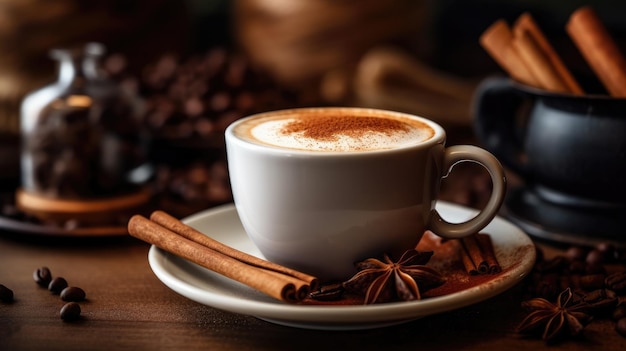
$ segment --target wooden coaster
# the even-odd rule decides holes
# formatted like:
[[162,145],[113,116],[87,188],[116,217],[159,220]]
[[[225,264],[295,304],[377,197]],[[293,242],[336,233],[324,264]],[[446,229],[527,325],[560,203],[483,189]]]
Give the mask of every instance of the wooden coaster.
[[16,205],[21,211],[44,220],[62,221],[72,219],[90,223],[104,223],[117,217],[121,214],[138,208],[146,204],[150,199],[152,194],[149,189],[144,188],[127,195],[98,199],[84,199],[72,200],[47,197],[20,189],[16,190]]

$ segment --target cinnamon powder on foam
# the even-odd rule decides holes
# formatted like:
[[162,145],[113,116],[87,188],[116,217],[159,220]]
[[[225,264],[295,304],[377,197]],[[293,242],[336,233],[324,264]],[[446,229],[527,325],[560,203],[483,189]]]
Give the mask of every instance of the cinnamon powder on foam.
[[310,138],[318,140],[334,140],[338,134],[341,134],[356,138],[360,137],[368,132],[380,132],[388,135],[398,131],[408,132],[411,129],[405,124],[396,120],[383,118],[371,117],[342,116],[338,118],[334,116],[316,116],[314,117],[302,118],[289,122],[281,129],[281,133],[286,134],[298,133],[302,132],[304,136]]

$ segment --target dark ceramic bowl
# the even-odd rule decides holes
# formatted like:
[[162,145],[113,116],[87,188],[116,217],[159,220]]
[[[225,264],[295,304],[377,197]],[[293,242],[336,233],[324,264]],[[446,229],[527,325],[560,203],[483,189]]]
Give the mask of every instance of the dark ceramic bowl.
[[626,100],[597,95],[578,96],[552,93],[522,85],[505,78],[488,78],[477,88],[473,108],[475,129],[480,142],[504,164],[519,174],[545,200],[563,205],[602,208],[626,208]]

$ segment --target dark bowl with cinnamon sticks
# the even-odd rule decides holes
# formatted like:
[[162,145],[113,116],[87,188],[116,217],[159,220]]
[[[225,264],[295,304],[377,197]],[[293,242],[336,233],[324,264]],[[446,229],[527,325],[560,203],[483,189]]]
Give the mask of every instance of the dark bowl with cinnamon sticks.
[[626,206],[626,61],[619,46],[592,7],[584,6],[573,12],[563,27],[588,65],[590,72],[605,88],[599,93],[584,85],[587,81],[571,73],[567,66],[569,57],[562,59],[529,13],[524,13],[510,26],[503,20],[498,20],[485,30],[479,39],[480,44],[510,77],[492,77],[485,79],[475,92],[473,107],[475,131],[480,142],[506,165],[519,174],[541,199],[554,204],[596,210],[613,210],[624,213]]

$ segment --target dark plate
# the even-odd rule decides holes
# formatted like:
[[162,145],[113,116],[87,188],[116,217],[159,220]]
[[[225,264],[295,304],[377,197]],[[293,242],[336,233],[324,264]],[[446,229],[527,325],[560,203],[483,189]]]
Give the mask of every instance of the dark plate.
[[520,226],[523,230],[532,236],[557,243],[573,245],[594,246],[600,243],[610,243],[618,247],[626,247],[626,237],[623,230],[623,217],[626,209],[620,208],[609,209],[559,205],[541,198],[531,187],[520,187],[509,192],[505,201],[504,211],[509,220]]
[[[0,234],[19,236],[23,235],[32,236],[57,237],[111,237],[129,235],[125,225],[117,224],[98,226],[87,226],[71,228],[66,228],[59,225],[38,222],[22,214],[13,216],[9,215],[3,210],[0,214]],[[0,194],[0,206],[3,208],[15,208],[14,203],[14,192],[8,191]]]
[[124,226],[81,227],[73,229],[67,229],[51,225],[34,223],[26,221],[22,221],[11,218],[0,216],[0,232],[8,232],[14,234],[20,234],[40,236],[74,237],[107,237],[128,235],[127,228]]

